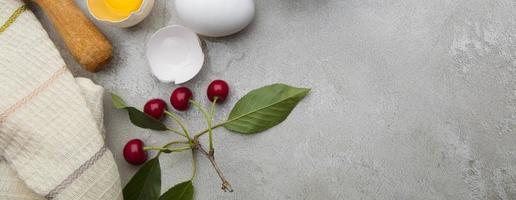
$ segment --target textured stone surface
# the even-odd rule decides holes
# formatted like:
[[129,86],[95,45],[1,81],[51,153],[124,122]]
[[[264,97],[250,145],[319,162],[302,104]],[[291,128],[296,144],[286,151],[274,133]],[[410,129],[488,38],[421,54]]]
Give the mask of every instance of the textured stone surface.
[[[218,130],[215,137],[217,155],[222,167],[235,189],[234,194],[220,191],[220,182],[206,159],[199,155],[199,174],[195,181],[197,199],[449,199],[516,199],[516,0],[283,0],[259,0],[256,19],[245,31],[230,37],[204,40],[207,61],[200,74],[186,85],[194,89],[196,99],[206,103],[205,88],[212,79],[225,79],[232,85],[231,99],[219,108],[221,116],[226,115],[236,100],[250,90],[270,83],[281,82],[314,89],[283,124],[264,133],[251,136],[236,135],[222,129]],[[76,76],[89,77],[109,90],[120,94],[131,104],[140,108],[149,97],[167,98],[174,85],[161,83],[151,76],[144,54],[145,43],[152,33],[163,26],[180,23],[174,12],[173,1],[157,1],[152,14],[142,23],[128,30],[99,25],[115,46],[115,58],[104,71],[94,74],[83,71],[74,61],[48,23],[44,24]],[[116,157],[124,185],[137,169],[125,163],[120,153],[125,142],[132,138],[143,138],[148,144],[160,145],[176,136],[143,130],[132,126],[124,112],[114,110],[107,99],[105,105],[107,140]],[[164,189],[187,178],[191,173],[189,152],[162,157]],[[194,131],[205,127],[200,114],[192,110],[184,114]]]

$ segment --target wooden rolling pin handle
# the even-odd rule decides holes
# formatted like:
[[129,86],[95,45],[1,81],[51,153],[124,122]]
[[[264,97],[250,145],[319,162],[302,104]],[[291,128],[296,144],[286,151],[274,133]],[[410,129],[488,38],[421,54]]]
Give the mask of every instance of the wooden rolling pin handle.
[[88,71],[94,72],[98,71],[108,62],[112,55],[112,47],[110,43],[107,39],[87,17],[83,13],[78,7],[73,0],[34,0],[43,10],[52,22],[55,28],[63,39],[70,52],[81,65]]

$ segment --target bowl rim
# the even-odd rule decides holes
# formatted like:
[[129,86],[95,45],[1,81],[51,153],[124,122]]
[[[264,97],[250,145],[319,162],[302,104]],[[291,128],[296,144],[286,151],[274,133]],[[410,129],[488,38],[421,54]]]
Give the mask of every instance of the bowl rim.
[[155,0],[142,0],[142,3],[138,9],[134,11],[131,11],[129,15],[128,16],[124,18],[119,20],[115,20],[103,19],[96,16],[92,10],[90,6],[90,1],[93,1],[91,0],[87,0],[86,2],[88,11],[96,20],[104,22],[116,23],[120,23],[125,21],[127,20],[134,15],[138,14],[142,14],[144,11],[143,7],[144,8],[149,2],[149,1],[153,1]]

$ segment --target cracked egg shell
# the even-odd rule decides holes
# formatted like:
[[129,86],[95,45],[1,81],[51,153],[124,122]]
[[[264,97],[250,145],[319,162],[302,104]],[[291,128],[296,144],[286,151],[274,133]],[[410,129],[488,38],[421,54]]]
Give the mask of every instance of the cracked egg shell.
[[146,55],[153,75],[162,82],[173,82],[176,84],[181,84],[187,82],[198,74],[201,69],[204,62],[204,56],[198,36],[194,32],[187,28],[179,25],[172,25],[160,29],[152,35],[147,44]]

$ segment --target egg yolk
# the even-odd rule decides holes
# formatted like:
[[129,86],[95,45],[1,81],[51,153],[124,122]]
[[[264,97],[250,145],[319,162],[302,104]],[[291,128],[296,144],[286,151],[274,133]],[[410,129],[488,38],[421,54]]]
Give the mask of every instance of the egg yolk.
[[130,13],[139,9],[142,3],[142,0],[106,0],[104,1],[106,6],[113,14],[123,16],[128,16]]

